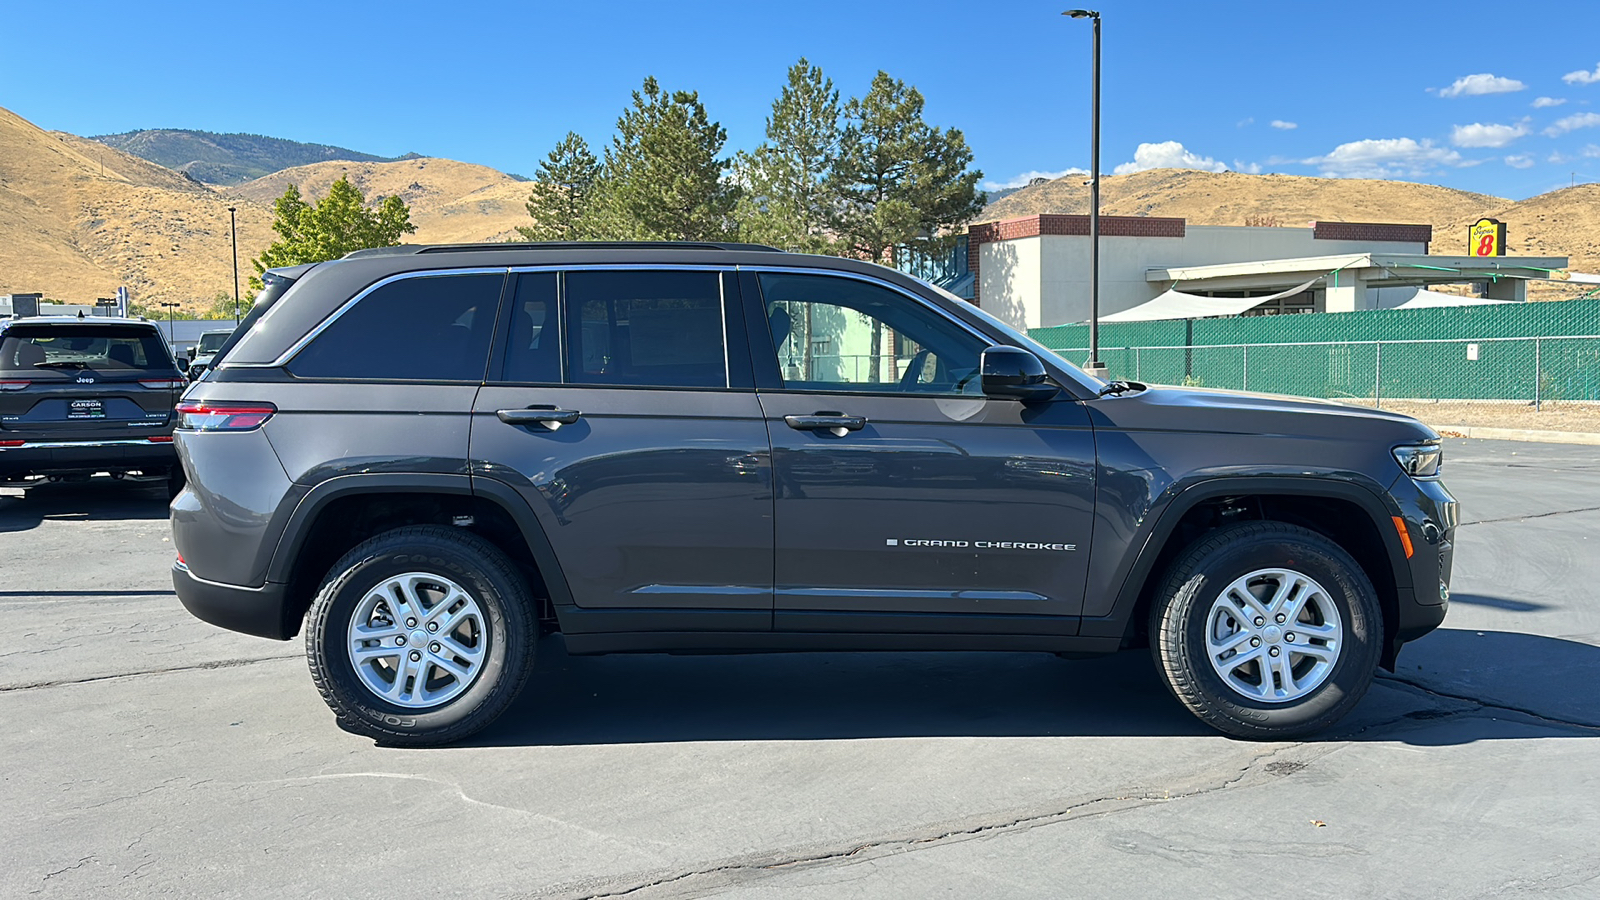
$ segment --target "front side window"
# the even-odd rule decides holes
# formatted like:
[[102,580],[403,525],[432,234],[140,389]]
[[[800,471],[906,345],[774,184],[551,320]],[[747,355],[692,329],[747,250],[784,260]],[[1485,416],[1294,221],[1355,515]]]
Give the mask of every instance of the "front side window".
[[720,275],[716,272],[686,271],[577,271],[566,274],[565,301],[568,351],[567,376],[568,383],[667,387],[726,387],[728,382]]
[[862,281],[834,276],[767,273],[758,276],[781,378],[786,389],[891,393],[981,394],[978,372],[985,343],[908,296]]
[[479,382],[483,379],[504,278],[500,273],[405,277],[378,287],[346,311],[295,357],[288,367],[296,377],[422,381],[456,381]]

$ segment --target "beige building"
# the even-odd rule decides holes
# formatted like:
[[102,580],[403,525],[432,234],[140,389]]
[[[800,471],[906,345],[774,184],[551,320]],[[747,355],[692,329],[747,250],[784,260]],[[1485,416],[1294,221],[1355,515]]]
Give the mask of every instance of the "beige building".
[[[1111,320],[1141,320],[1226,315],[1348,311],[1396,307],[1412,301],[1430,285],[1483,284],[1485,300],[1525,301],[1527,284],[1567,265],[1567,258],[1429,256],[1432,228],[1427,225],[1316,222],[1305,228],[1273,227],[1192,226],[1179,218],[1101,216],[1100,315]],[[975,303],[1015,325],[1027,328],[1085,322],[1090,316],[1090,249],[1088,216],[1039,215],[971,226],[967,256],[974,273]]]

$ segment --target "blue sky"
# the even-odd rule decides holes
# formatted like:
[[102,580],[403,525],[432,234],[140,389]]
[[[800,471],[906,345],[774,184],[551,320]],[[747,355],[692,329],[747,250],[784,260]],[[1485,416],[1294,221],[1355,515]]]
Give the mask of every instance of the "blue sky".
[[[862,92],[879,68],[922,89],[930,123],[963,129],[991,186],[1088,165],[1089,24],[1058,15],[1070,2],[750,2],[654,3],[432,2],[114,3],[8,2],[2,22],[11,59],[0,71],[0,104],[46,128],[88,134],[160,127],[253,132],[389,155],[415,151],[527,174],[566,131],[575,130],[597,145],[609,139],[616,117],[646,74],[670,88],[694,89],[729,133],[729,149],[754,147],[788,66],[803,54],[822,67],[846,96]],[[1518,199],[1600,175],[1600,0],[1313,2],[1309,0],[1104,0],[1103,167],[1171,165],[1297,174],[1404,178]]]

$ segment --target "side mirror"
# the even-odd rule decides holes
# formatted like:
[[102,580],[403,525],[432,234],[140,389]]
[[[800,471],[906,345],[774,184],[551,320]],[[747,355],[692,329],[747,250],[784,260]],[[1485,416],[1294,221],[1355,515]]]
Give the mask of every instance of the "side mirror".
[[981,388],[986,397],[1034,401],[1048,399],[1058,393],[1059,387],[1047,381],[1047,373],[1041,361],[1031,353],[1021,348],[996,345],[984,350],[981,359]]

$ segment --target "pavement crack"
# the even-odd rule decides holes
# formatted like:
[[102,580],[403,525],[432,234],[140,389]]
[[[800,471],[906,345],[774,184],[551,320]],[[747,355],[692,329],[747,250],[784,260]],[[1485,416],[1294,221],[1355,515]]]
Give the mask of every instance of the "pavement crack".
[[[857,841],[804,853],[776,851],[759,853],[706,867],[667,873],[629,885],[596,892],[565,894],[560,887],[540,895],[558,894],[573,900],[598,900],[630,896],[695,880],[694,895],[712,887],[765,877],[776,872],[911,852],[933,846],[1002,834],[1019,833],[1058,823],[1097,818],[1146,807],[1200,797],[1236,787],[1254,775],[1273,778],[1282,777],[1268,768],[1275,758],[1289,751],[1305,751],[1311,744],[1293,743],[1278,746],[1253,758],[1229,778],[1181,791],[1139,791],[1106,795],[1043,812],[1006,816],[953,828],[948,826],[922,833],[902,833],[875,840]],[[1317,756],[1336,751],[1331,746]],[[711,885],[703,882],[707,879],[716,879]]]
[[19,683],[0,685],[0,694],[110,681],[197,671],[241,667],[260,663],[304,658],[303,652],[286,655],[212,661],[188,665],[94,676],[82,678]]
[[80,858],[75,864],[44,874],[43,880],[47,880],[69,871],[75,870],[97,859],[96,855],[91,855]]
[[[1527,708],[1488,700],[1463,694],[1456,694],[1393,674],[1382,674],[1381,678],[1385,681],[1401,684],[1433,697],[1469,704],[1467,708],[1447,712],[1435,718],[1440,718],[1475,713],[1488,710],[1522,715],[1546,724],[1600,733],[1600,724],[1561,718]],[[1395,722],[1418,718],[1413,713],[1398,718]]]
[[1600,506],[1565,510],[1560,510],[1542,513],[1476,520],[1461,523],[1456,527],[1465,527],[1471,525],[1514,522],[1580,513],[1600,511]]

